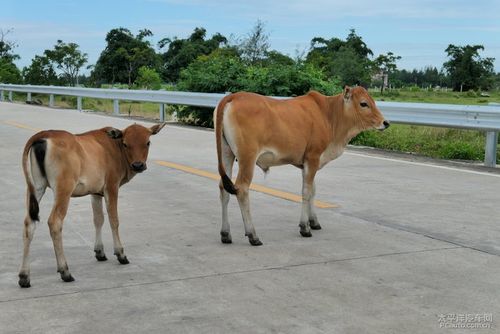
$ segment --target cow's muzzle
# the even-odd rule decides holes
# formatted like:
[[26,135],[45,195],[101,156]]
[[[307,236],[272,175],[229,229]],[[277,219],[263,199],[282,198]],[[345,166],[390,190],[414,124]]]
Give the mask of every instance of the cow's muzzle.
[[131,169],[134,171],[139,173],[142,172],[147,169],[147,167],[145,163],[141,162],[133,162],[131,165]]
[[377,128],[378,130],[383,131],[386,129],[390,126],[390,122],[386,120],[384,120],[381,126]]

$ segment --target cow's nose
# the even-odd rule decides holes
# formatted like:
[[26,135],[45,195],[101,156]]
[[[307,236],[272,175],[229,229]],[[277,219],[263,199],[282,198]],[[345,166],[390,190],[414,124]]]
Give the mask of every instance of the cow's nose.
[[132,169],[137,172],[141,172],[145,170],[146,168],[146,167],[145,163],[141,162],[133,162],[131,165]]
[[384,120],[383,122],[383,126],[384,125],[386,129],[390,126],[390,122],[386,120]]

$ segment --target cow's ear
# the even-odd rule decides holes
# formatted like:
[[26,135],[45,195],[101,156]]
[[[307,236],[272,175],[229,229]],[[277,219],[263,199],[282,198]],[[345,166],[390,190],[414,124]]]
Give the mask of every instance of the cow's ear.
[[352,94],[351,91],[351,87],[350,87],[346,85],[344,88],[343,93],[344,99],[346,100],[350,100]]
[[158,133],[166,124],[166,122],[158,124],[157,124],[151,127],[150,130],[152,135],[154,135]]
[[106,132],[108,135],[110,137],[114,139],[118,139],[123,137],[123,134],[121,130],[114,128],[108,128],[106,131]]

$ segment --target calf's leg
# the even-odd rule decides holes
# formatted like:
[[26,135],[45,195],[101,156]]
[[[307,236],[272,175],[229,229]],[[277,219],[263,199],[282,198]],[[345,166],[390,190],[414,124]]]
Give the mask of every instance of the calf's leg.
[[106,261],[107,259],[104,250],[102,239],[102,228],[104,221],[104,217],[102,200],[102,196],[96,195],[91,195],[91,200],[93,212],[93,220],[94,222],[96,235],[95,236],[95,244],[94,248],[95,256],[98,261]]
[[[21,287],[26,288],[30,287],[30,263],[29,261],[30,245],[34,235],[36,224],[38,217],[38,212],[36,212],[36,219],[32,219],[30,212],[30,193],[28,189],[27,194],[27,214],[24,221],[23,238],[23,257],[21,267],[19,273],[19,280],[18,282]],[[38,184],[35,183],[35,197],[37,201],[36,208],[41,200],[45,192],[46,188],[46,183],[36,185]]]
[[105,193],[105,197],[107,208],[107,210],[112,232],[114,247],[114,253],[117,257],[118,261],[122,264],[128,264],[129,262],[126,256],[125,256],[123,247],[120,240],[119,231],[119,223],[117,207],[118,189],[116,188],[111,188]]
[[63,221],[66,215],[68,208],[70,199],[71,191],[68,192],[64,191],[56,191],[55,198],[55,202],[48,220],[48,223],[51,237],[53,242],[57,263],[57,270],[60,274],[63,281],[68,282],[74,281],[74,279],[70,273],[64,253],[63,249],[62,232]]
[[311,229],[314,230],[319,230],[321,229],[321,225],[319,223],[317,216],[315,212],[314,203],[314,199],[316,194],[316,190],[315,181],[313,180],[312,184],[312,188],[311,197],[308,204],[309,216],[309,224]]

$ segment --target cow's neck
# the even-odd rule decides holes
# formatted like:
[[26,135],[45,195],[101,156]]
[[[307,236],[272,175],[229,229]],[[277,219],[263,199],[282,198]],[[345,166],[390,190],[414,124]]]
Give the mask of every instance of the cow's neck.
[[360,132],[359,127],[356,123],[354,117],[348,113],[349,111],[345,109],[343,95],[339,93],[339,95],[328,97],[328,112],[327,116],[331,129],[331,138],[329,144],[323,153],[320,158],[320,168],[330,161],[339,157],[343,152],[350,140]]

